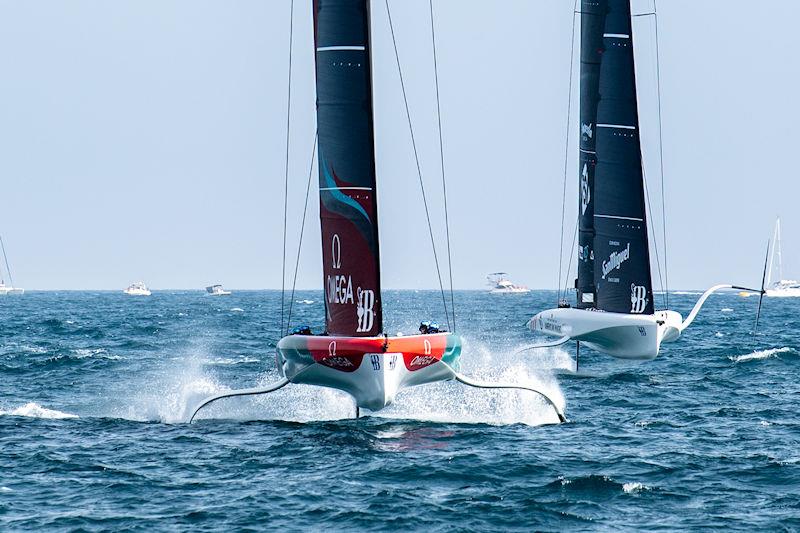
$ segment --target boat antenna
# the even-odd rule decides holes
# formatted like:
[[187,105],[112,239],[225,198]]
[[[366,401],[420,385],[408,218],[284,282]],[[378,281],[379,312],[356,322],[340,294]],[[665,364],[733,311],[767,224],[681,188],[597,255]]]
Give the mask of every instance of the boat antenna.
[[770,242],[768,241],[763,273],[762,274],[762,279],[761,288],[759,296],[759,300],[753,333],[754,337],[757,333],[760,317],[762,306],[763,298],[765,294],[765,288],[767,269],[767,265],[769,257],[770,249]]
[[389,4],[389,0],[385,0],[385,4],[399,77],[405,109],[417,171],[422,197],[433,253],[439,284],[440,291],[442,296],[448,329],[451,329],[451,324],[440,266],[430,215],[421,167],[420,159],[417,148],[406,90],[392,18]]
[[9,281],[12,287],[14,286],[13,278],[12,275],[7,258],[7,257],[3,241],[1,235],[0,238],[0,248],[2,248],[2,251],[7,272],[9,277]]
[[452,317],[452,328],[455,332],[456,325],[453,281],[451,247],[449,224],[448,203],[444,154],[443,147],[443,138],[441,114],[440,91],[438,69],[438,64],[433,4],[433,0],[429,0],[429,7],[431,26],[431,37],[433,54],[434,74],[436,94],[437,111],[438,131],[441,169],[442,177],[442,186],[444,202],[444,209],[447,249],[450,290],[450,301]]
[[[281,316],[280,331],[284,326],[285,293],[286,277],[286,261],[287,239],[288,215],[288,198],[290,151],[291,116],[292,76],[293,39],[294,21],[294,0],[290,1],[290,12],[288,64],[287,103],[286,135],[285,173],[284,188],[284,216],[283,227],[282,260],[281,309]],[[286,326],[288,332],[288,321]]]

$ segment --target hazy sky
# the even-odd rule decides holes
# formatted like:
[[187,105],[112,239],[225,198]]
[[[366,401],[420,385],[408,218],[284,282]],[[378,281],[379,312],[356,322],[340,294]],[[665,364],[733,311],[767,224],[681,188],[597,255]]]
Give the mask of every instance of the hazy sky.
[[[42,1],[1,0],[0,9],[0,169],[2,180],[0,224],[17,284],[27,288],[121,288],[141,278],[154,288],[198,288],[216,281],[233,288],[280,287],[289,17],[289,0],[89,0]],[[659,0],[659,23],[670,286],[695,289],[719,282],[758,283],[765,245],[777,214],[783,217],[785,274],[800,277],[800,173],[797,162],[800,109],[797,103],[800,1]],[[571,57],[572,0],[435,0],[455,287],[481,288],[486,272],[505,269],[518,281],[539,288],[554,288],[557,282],[562,189]],[[384,287],[433,288],[436,279],[383,0],[373,0],[373,17],[379,205]],[[444,241],[428,0],[390,0],[420,153],[440,246]],[[310,0],[296,0],[290,180],[290,255],[293,261],[314,134],[314,100]],[[635,28],[645,154],[653,208],[660,204],[652,19],[640,18]],[[320,244],[315,175],[299,281],[300,287],[321,288]],[[574,106],[570,144],[567,247],[574,229],[577,122]],[[644,0],[634,8],[644,12],[652,1]],[[661,213],[656,210],[656,230],[661,234]]]

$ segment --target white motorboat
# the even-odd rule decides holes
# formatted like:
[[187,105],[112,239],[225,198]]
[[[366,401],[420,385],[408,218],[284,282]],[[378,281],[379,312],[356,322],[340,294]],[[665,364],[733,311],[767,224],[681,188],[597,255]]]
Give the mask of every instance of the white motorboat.
[[507,273],[501,272],[488,274],[487,279],[490,286],[489,292],[493,294],[529,293],[531,290],[526,286],[516,285],[507,278]]
[[1,271],[0,272],[0,296],[11,295],[19,295],[24,294],[24,288],[13,287],[13,277],[9,265],[2,236],[0,239],[0,247],[2,250],[6,272],[8,276],[10,284],[6,286],[6,284]]
[[[769,297],[800,297],[800,282],[793,280],[783,278],[782,259],[780,218],[778,218],[775,224],[772,242],[766,285],[765,295]],[[772,277],[774,270],[777,267],[778,279],[773,282]],[[777,255],[777,265],[775,259]]]
[[125,288],[123,292],[128,295],[133,296],[151,296],[151,291],[147,287],[144,282],[136,282]]
[[679,313],[670,310],[667,295],[664,310],[655,310],[650,255],[651,240],[648,235],[647,193],[645,189],[636,83],[636,74],[631,0],[583,0],[581,7],[579,158],[577,217],[578,249],[577,278],[574,282],[578,301],[573,309],[564,297],[559,296],[558,307],[538,313],[529,322],[530,329],[558,339],[529,347],[529,349],[562,344],[572,340],[586,345],[617,358],[647,360],[657,357],[662,342],[676,341],[694,319],[705,301],[713,292],[728,288],[747,289],[730,285],[717,285],[707,290],[700,298],[685,321]]
[[226,291],[228,290],[223,289],[222,285],[217,284],[206,287],[207,295],[213,296],[217,296],[232,295],[231,291]]

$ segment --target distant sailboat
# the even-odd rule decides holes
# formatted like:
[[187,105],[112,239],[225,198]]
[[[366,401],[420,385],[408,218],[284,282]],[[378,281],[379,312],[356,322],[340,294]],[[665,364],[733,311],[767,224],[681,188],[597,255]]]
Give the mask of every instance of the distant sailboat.
[[745,288],[728,285],[716,285],[703,293],[685,321],[675,310],[655,310],[653,294],[639,120],[630,0],[581,0],[579,193],[578,204],[578,239],[577,304],[574,309],[565,301],[559,302],[559,307],[538,313],[529,322],[530,329],[559,339],[541,346],[559,345],[574,340],[618,358],[648,360],[657,357],[662,342],[675,341],[692,322],[705,301],[713,292],[728,288]]
[[23,288],[14,287],[13,279],[10,267],[8,261],[3,240],[0,236],[0,247],[2,250],[6,272],[7,273],[10,285],[6,285],[4,277],[2,276],[2,272],[0,272],[0,296],[7,295],[20,295],[25,293]]
[[[772,242],[766,285],[765,295],[769,297],[800,297],[800,282],[788,279],[784,279],[783,275],[782,262],[781,235],[780,218],[778,218],[775,224]],[[776,266],[777,266],[778,276],[776,281],[772,282],[772,275]],[[777,255],[777,265],[774,264]]]
[[389,336],[384,329],[381,285],[373,118],[372,73],[369,0],[315,0],[313,6],[316,65],[319,189],[325,304],[325,333],[315,336],[309,327],[301,325],[277,344],[277,362],[281,380],[263,388],[231,391],[203,400],[190,419],[204,406],[222,398],[270,393],[291,383],[315,385],[345,391],[355,399],[357,417],[360,407],[376,411],[390,405],[402,389],[429,383],[453,380],[479,388],[509,388],[537,392],[554,408],[563,422],[563,415],[547,396],[524,385],[477,382],[457,372],[463,342],[458,335],[440,329],[428,321],[422,321],[418,334]]
[[128,295],[133,296],[151,296],[151,291],[149,290],[144,282],[135,282],[127,287],[123,292]]
[[223,289],[222,285],[217,284],[206,287],[207,295],[214,296],[219,296],[232,295],[231,291],[226,291],[228,290]]

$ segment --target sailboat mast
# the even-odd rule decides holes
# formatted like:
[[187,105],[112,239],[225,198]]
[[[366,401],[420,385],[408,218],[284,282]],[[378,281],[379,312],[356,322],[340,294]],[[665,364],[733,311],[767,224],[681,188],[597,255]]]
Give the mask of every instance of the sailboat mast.
[[[2,248],[2,251],[6,268],[6,272],[7,272],[9,277],[9,281],[12,287],[14,286],[12,274],[9,266],[3,240],[0,235],[0,248]],[[3,281],[2,276],[0,273],[0,281]]]
[[606,6],[594,1],[583,0],[581,8],[580,79],[580,122],[578,224],[579,225],[577,282],[577,308],[593,308],[596,304],[594,276],[594,203],[595,171],[597,163],[596,144],[596,134],[597,112],[601,63],[603,52],[603,31],[605,26]]
[[378,234],[372,84],[369,0],[313,0],[316,73],[320,210],[326,314],[326,332],[331,335],[354,336],[374,336],[383,333],[380,281],[379,242]]

